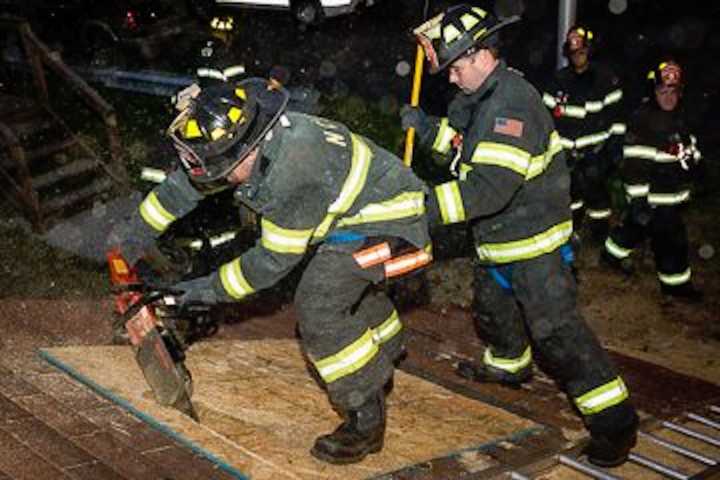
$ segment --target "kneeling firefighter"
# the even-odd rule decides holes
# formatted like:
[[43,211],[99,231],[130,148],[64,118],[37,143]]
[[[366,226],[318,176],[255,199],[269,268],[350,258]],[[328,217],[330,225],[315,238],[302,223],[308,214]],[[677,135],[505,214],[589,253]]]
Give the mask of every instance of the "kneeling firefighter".
[[318,437],[310,452],[317,458],[335,464],[354,463],[383,448],[385,428],[385,387],[393,379],[394,363],[403,352],[403,327],[389,298],[373,285],[423,267],[431,261],[430,242],[424,208],[425,186],[401,160],[336,121],[285,110],[289,95],[281,85],[258,78],[248,78],[234,85],[224,84],[204,89],[175,120],[168,130],[183,166],[172,173],[142,201],[127,230],[135,232],[120,247],[129,262],[135,262],[174,221],[190,212],[204,196],[232,187],[236,198],[261,215],[261,237],[254,246],[210,275],[178,283],[175,288],[184,293],[177,298],[181,305],[239,301],[276,283],[304,259],[308,259],[295,295],[302,347],[336,409],[344,416],[344,422],[332,433]]
[[421,110],[404,107],[401,111],[403,126],[417,128],[418,138],[441,154],[455,149],[459,166],[457,179],[437,185],[428,197],[427,212],[430,225],[466,222],[471,226],[476,248],[474,315],[477,329],[488,345],[478,363],[461,361],[457,373],[474,381],[498,383],[516,388],[531,378],[534,353],[543,358],[582,416],[591,436],[587,451],[589,461],[599,466],[614,466],[624,463],[636,441],[637,414],[629,401],[628,390],[595,336],[583,320],[576,306],[577,286],[563,249],[573,230],[569,202],[570,180],[559,136],[537,90],[500,58],[498,31],[518,19],[512,18],[502,21],[486,10],[472,5],[458,5],[415,30],[429,60],[432,73],[449,68],[448,80],[460,89],[443,118],[427,116]]

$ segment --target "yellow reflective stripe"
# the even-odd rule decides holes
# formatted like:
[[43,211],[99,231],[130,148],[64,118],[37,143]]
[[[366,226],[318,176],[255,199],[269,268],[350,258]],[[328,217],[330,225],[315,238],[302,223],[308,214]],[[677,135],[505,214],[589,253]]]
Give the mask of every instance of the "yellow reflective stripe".
[[580,137],[575,140],[575,147],[579,149],[587,147],[587,146],[600,144],[609,138],[610,134],[606,132],[600,132]]
[[588,101],[585,105],[586,110],[591,113],[595,113],[599,112],[603,109],[604,105],[602,101]]
[[473,170],[473,168],[471,165],[464,163],[460,163],[458,171],[458,178],[463,181],[467,179],[467,176],[469,172]]
[[434,189],[441,213],[442,219],[444,224],[448,224],[460,222],[465,220],[466,216],[458,182],[453,181],[444,183],[435,187]]
[[625,123],[621,123],[617,122],[619,123],[613,123],[609,129],[609,133],[612,135],[622,135],[626,133],[627,128]]
[[614,257],[621,260],[627,258],[632,254],[633,250],[622,247],[617,244],[612,238],[608,236],[604,244],[606,251]]
[[175,221],[177,217],[173,215],[162,206],[155,192],[151,192],[140,205],[139,210],[142,217],[151,227],[159,232],[165,231],[171,223]]
[[563,115],[568,117],[582,119],[586,117],[587,111],[582,107],[577,106],[573,105],[565,105],[562,109]]
[[403,327],[397,311],[394,309],[390,316],[381,324],[374,329],[374,338],[379,345],[387,342],[401,331]]
[[671,286],[677,286],[689,282],[691,278],[692,273],[690,268],[687,268],[685,271],[677,274],[664,274],[658,271],[658,277],[660,281],[664,284]]
[[633,198],[639,198],[647,196],[649,192],[649,184],[624,184],[624,188],[626,193],[628,197]]
[[307,245],[313,233],[313,229],[297,230],[285,229],[271,222],[270,220],[263,218],[261,222],[262,235],[261,242],[262,246],[267,249],[276,252],[281,253],[302,254],[306,251]]
[[571,210],[577,210],[583,207],[584,205],[584,201],[580,200],[579,201],[571,202],[570,207]]
[[494,367],[513,374],[529,366],[532,360],[532,356],[531,347],[528,346],[520,357],[511,359],[498,357],[494,356],[489,348],[485,349],[483,360],[484,364]]
[[477,246],[476,251],[478,256],[481,261],[487,261],[493,263],[506,263],[533,258],[543,254],[552,252],[568,241],[572,233],[572,221],[568,220],[554,226],[543,232],[526,239],[515,241],[499,243],[488,243]]
[[647,197],[648,203],[651,205],[674,205],[678,204],[683,203],[689,200],[690,196],[690,190],[684,190],[684,191],[673,193],[649,193]]
[[238,258],[221,266],[219,274],[223,287],[228,294],[232,297],[239,300],[255,291],[247,281],[242,273],[241,260],[242,259]]
[[438,132],[432,147],[432,149],[440,153],[447,153],[450,149],[452,145],[452,140],[457,132],[451,127],[450,127],[448,118],[445,117],[441,119]]
[[587,208],[587,214],[590,218],[595,219],[603,219],[608,218],[610,217],[612,213],[611,209],[603,209],[599,210]]
[[340,378],[351,374],[365,366],[378,352],[378,347],[373,339],[373,331],[369,328],[363,335],[352,343],[335,354],[314,362],[315,367],[320,375],[326,383],[330,383]]
[[527,174],[526,179],[531,179],[543,173],[552,161],[555,155],[563,149],[560,138],[557,132],[553,131],[550,135],[548,148],[546,152],[531,158]]
[[548,108],[553,109],[557,106],[557,102],[556,98],[552,95],[546,92],[544,92],[542,98],[543,102]]
[[350,170],[341,189],[339,196],[328,208],[328,213],[325,218],[315,230],[313,234],[313,238],[323,238],[327,233],[336,217],[344,213],[351,208],[357,197],[365,186],[373,155],[368,145],[359,137],[351,133],[353,151]]
[[425,195],[423,192],[405,192],[385,202],[368,204],[364,207],[355,215],[338,220],[338,227],[367,223],[383,221],[389,221],[397,219],[418,216],[422,215],[425,211],[424,199]]
[[493,165],[510,169],[525,177],[528,171],[530,160],[530,154],[525,150],[505,144],[490,142],[479,142],[472,155],[472,164]]
[[582,415],[588,415],[595,414],[610,407],[618,404],[628,398],[628,391],[621,377],[617,378],[574,399],[575,403]]
[[575,146],[574,140],[564,137],[563,136],[560,140],[561,146],[565,149],[573,149]]
[[637,158],[651,160],[660,163],[671,163],[679,161],[677,157],[668,153],[649,146],[639,145],[631,145],[623,147],[623,154],[625,158]]
[[623,93],[621,89],[617,89],[607,94],[603,101],[604,105],[610,105],[619,102],[623,97]]

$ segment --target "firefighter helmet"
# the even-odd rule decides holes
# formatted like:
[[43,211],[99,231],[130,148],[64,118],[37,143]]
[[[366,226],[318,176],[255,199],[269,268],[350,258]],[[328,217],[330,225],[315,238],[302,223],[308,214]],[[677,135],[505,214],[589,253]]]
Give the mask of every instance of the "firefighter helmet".
[[684,85],[684,76],[682,68],[678,62],[672,59],[666,59],[658,64],[655,68],[648,73],[647,79],[651,81],[653,88],[660,87],[667,87],[671,88],[682,89]]
[[584,49],[590,50],[594,43],[594,33],[584,26],[576,25],[568,30],[565,42],[563,46],[565,54],[569,55],[577,51]]
[[435,17],[414,30],[415,35],[423,48],[430,65],[430,73],[436,73],[441,71],[461,56],[468,55],[480,48],[492,47],[498,44],[498,30],[521,19],[518,15],[500,21],[496,16],[479,7],[475,7],[465,4],[449,8],[446,12]]
[[221,84],[204,89],[172,123],[168,129],[183,166],[193,182],[205,188],[213,188],[222,184],[231,172],[260,142],[279,119],[286,107],[289,97],[288,91],[281,86],[260,78],[249,78],[234,84]]

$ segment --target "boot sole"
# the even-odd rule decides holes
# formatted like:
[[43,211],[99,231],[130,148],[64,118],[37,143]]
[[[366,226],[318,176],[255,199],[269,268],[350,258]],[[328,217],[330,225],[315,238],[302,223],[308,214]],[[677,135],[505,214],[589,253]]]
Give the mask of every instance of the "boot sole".
[[335,457],[325,452],[317,450],[313,447],[310,451],[311,455],[320,460],[335,465],[344,465],[361,462],[368,455],[380,452],[384,445],[381,443],[372,446],[371,448],[361,454],[351,457]]

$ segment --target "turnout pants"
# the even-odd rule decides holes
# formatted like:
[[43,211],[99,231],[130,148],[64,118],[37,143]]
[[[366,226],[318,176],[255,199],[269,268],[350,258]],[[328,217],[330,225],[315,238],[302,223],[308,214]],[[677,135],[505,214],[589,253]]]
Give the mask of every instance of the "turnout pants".
[[657,206],[653,208],[648,223],[644,225],[636,220],[633,215],[628,214],[623,223],[612,230],[605,246],[607,252],[615,258],[621,261],[631,256],[635,248],[649,237],[650,239],[659,281],[663,286],[672,288],[682,285],[691,281],[691,270],[689,266],[688,255],[689,245],[686,226],[683,219],[680,206]]
[[[525,358],[529,365],[529,351],[536,353],[561,387],[569,394],[591,430],[612,430],[632,421],[634,410],[627,401],[627,392],[608,356],[578,312],[576,302],[577,288],[570,267],[562,260],[559,250],[536,258],[497,268],[494,272],[483,266],[476,266],[474,281],[474,321],[479,334],[489,345],[483,361],[499,368]],[[499,282],[498,273],[503,276]]]
[[569,163],[571,174],[571,207],[573,214],[573,222],[575,230],[579,232],[587,215],[588,226],[593,237],[599,239],[603,239],[607,236],[610,217],[612,213],[610,194],[607,185],[608,175],[612,172],[610,162],[603,153],[586,152],[578,153],[573,151],[573,158]]
[[332,403],[345,411],[356,409],[381,389],[392,377],[395,359],[400,356],[404,348],[402,327],[396,310],[384,292],[373,289],[372,284],[382,281],[385,277],[382,265],[361,269],[351,254],[361,245],[360,241],[337,244],[322,244],[309,262],[296,291],[295,304],[299,313],[299,327],[303,349],[325,385]]

